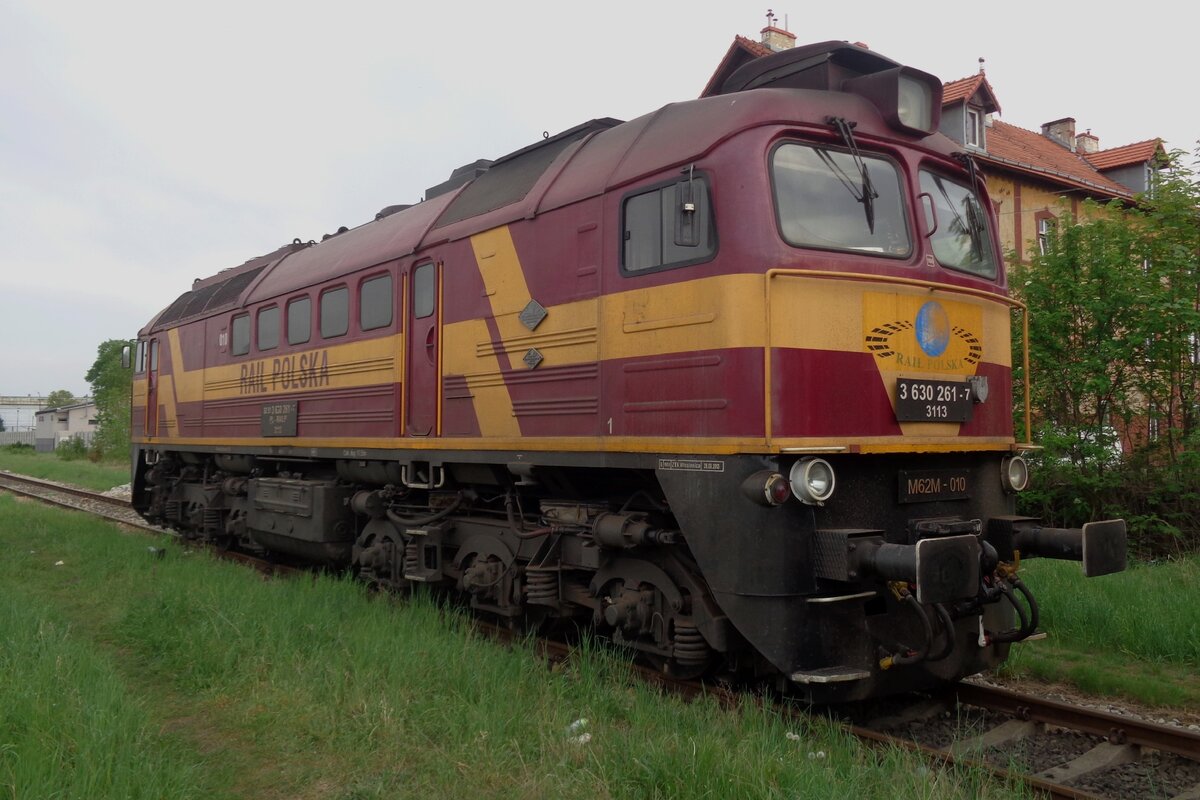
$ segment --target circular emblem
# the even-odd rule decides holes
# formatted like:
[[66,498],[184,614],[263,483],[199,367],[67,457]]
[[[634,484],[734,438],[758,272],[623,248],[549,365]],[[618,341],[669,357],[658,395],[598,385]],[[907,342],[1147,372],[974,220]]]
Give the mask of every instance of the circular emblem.
[[923,352],[930,357],[937,357],[942,355],[948,347],[951,332],[948,316],[945,311],[939,303],[930,301],[924,304],[918,312],[915,322],[915,333],[917,341]]

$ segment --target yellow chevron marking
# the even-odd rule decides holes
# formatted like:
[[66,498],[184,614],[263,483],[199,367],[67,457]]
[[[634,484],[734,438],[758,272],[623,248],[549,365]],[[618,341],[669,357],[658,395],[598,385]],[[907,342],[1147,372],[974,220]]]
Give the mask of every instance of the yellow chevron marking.
[[446,351],[443,363],[446,373],[465,375],[481,433],[485,437],[520,436],[519,422],[514,414],[511,394],[503,380],[493,380],[512,364],[520,364],[521,354],[509,352],[509,341],[529,332],[520,322],[518,316],[531,299],[521,264],[508,228],[504,226],[470,237],[476,262],[502,342],[501,351],[509,363],[503,363],[491,344],[492,338],[484,320],[475,320],[445,327]]
[[471,237],[471,242],[479,271],[484,283],[493,315],[497,319],[506,314],[518,314],[531,298],[517,252],[507,225]]

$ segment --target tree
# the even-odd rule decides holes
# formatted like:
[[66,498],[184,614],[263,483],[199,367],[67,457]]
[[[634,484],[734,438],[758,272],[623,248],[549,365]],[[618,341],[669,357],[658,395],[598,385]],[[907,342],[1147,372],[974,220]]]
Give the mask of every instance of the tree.
[[71,391],[59,389],[51,392],[47,396],[45,402],[45,407],[50,409],[57,408],[74,404],[77,400]]
[[92,394],[97,407],[97,428],[92,447],[104,458],[122,458],[128,455],[130,446],[131,390],[132,375],[130,370],[122,366],[122,351],[132,343],[126,340],[107,340],[99,345],[97,358],[85,377],[91,387]]
[[[1086,203],[1079,220],[1064,212],[1046,239],[1044,252],[1030,251],[1028,264],[1013,267],[1011,285],[1030,310],[1031,390],[1034,438],[1046,448],[1040,459],[1041,487],[1022,498],[1026,512],[1073,526],[1094,518],[1128,517],[1134,542],[1152,550],[1166,543],[1200,547],[1200,334],[1200,186],[1178,152],[1151,195],[1141,196],[1134,208]],[[1015,364],[1024,342],[1014,336]]]

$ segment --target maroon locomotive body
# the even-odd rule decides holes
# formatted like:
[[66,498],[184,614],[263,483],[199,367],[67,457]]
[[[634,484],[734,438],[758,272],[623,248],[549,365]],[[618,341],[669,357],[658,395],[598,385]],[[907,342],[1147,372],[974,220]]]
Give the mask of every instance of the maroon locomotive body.
[[1014,515],[1014,496],[1028,478],[1013,431],[1011,310],[987,189],[957,145],[936,132],[942,86],[935,78],[855,45],[829,41],[761,59],[734,74],[712,96],[672,105],[630,122],[597,119],[497,160],[467,165],[415,206],[386,208],[374,221],[315,243],[297,242],[196,283],[140,332],[134,394],[134,503],[145,516],[196,538],[349,566],[383,587],[438,584],[505,618],[584,620],[678,673],[726,670],[772,674],[814,699],[843,699],[930,685],[990,667],[1037,627],[1036,604],[1016,573],[1020,554],[1080,558],[1090,575],[1124,567],[1124,525],[1119,520],[1063,532]]

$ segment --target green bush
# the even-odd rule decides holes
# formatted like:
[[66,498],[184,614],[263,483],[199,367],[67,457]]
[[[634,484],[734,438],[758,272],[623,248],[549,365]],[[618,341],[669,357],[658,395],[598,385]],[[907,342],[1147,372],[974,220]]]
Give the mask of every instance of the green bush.
[[89,452],[89,448],[80,437],[73,437],[59,443],[55,450],[59,458],[69,461],[80,460],[88,458]]

